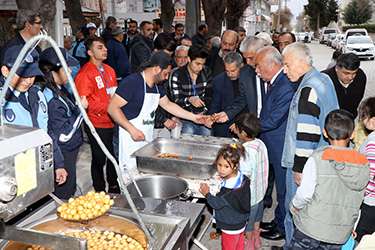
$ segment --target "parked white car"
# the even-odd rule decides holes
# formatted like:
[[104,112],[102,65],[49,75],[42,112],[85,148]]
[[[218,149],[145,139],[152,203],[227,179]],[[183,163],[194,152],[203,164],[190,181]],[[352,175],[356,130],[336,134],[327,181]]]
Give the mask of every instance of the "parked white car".
[[344,41],[344,34],[338,34],[334,40],[332,42],[331,47],[335,49],[336,50],[337,50],[341,51],[343,46],[345,42]]
[[296,36],[296,40],[299,42],[311,43],[312,38],[309,32],[300,32],[295,34]]
[[375,48],[374,44],[372,40],[369,36],[355,35],[353,36],[349,36],[347,39],[343,49],[343,53],[352,53],[356,54],[359,58],[375,60]]
[[335,28],[330,28],[324,27],[320,35],[320,43],[322,43],[326,44],[329,38],[329,35],[334,36],[340,32]]

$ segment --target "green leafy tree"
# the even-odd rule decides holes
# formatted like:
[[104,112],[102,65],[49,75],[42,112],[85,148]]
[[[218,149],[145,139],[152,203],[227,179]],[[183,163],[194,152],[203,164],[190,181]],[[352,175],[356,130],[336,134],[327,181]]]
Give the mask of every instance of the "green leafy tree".
[[358,20],[360,24],[365,23],[371,19],[372,15],[372,5],[370,0],[357,0],[358,4],[359,20]]
[[329,0],[327,8],[327,19],[328,17],[329,21],[333,21],[337,22],[338,18],[338,7],[337,0]]
[[369,0],[352,0],[347,6],[344,11],[343,18],[344,16],[344,21],[349,24],[361,24],[365,23],[369,20],[371,19],[372,13],[372,8],[371,4]]
[[310,28],[313,30],[317,30],[322,27],[326,26],[329,24],[330,20],[328,17],[328,0],[309,0],[307,5],[304,6],[305,13],[310,17]]

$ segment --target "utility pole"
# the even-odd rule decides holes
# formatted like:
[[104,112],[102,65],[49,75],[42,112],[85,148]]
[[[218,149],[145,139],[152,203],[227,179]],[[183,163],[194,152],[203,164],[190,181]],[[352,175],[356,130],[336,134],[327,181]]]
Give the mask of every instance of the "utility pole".
[[278,9],[277,24],[276,29],[279,33],[281,31],[280,27],[281,13],[282,4],[281,1],[283,0],[278,0]]
[[105,25],[104,12],[103,4],[102,0],[99,0],[99,6],[101,18],[101,21],[103,29],[105,28]]

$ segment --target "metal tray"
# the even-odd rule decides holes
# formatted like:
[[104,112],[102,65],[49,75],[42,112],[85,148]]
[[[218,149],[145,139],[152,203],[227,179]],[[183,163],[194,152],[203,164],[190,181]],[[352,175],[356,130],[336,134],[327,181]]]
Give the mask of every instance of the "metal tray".
[[[133,154],[136,158],[138,170],[141,172],[157,174],[163,174],[179,176],[188,178],[207,179],[213,176],[217,169],[213,166],[217,153],[223,144],[217,143],[219,144],[206,143],[201,141],[197,142],[192,140],[158,138],[135,152]],[[178,155],[178,159],[172,158],[161,158],[157,157],[162,153],[170,153]],[[192,160],[188,158],[192,156]]]

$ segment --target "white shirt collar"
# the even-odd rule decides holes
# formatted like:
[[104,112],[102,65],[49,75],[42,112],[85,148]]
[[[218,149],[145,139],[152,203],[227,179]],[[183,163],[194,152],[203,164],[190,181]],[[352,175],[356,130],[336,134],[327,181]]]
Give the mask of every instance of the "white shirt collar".
[[239,171],[238,171],[236,176],[222,181],[222,186],[231,189],[238,188],[239,184],[240,186],[242,182],[242,173]]

